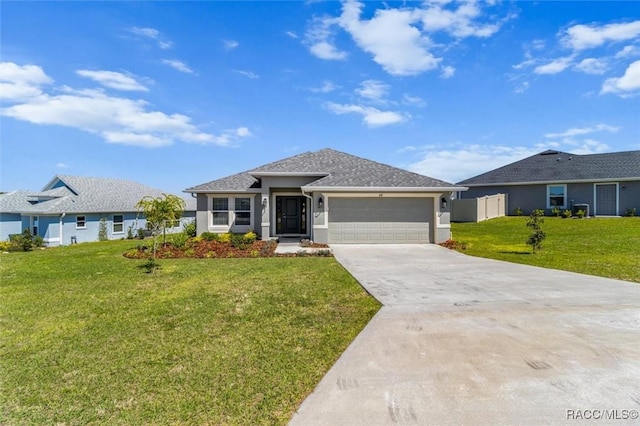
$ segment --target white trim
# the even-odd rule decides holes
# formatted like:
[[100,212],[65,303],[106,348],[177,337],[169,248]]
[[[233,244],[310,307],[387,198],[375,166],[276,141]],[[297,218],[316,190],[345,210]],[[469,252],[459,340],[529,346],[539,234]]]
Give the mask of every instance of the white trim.
[[56,238],[43,238],[43,241],[46,243],[59,242],[62,240],[58,237],[54,237]]
[[579,179],[555,181],[532,181],[514,182],[492,183],[464,184],[468,187],[503,186],[510,186],[533,185],[563,184],[574,183],[610,183],[624,181],[640,181],[640,177],[626,177],[622,178],[593,179]]
[[[124,234],[125,230],[125,219],[124,214],[112,214],[112,233],[113,235]],[[117,223],[122,225],[122,231],[115,231],[116,222],[115,220],[115,216],[121,216],[122,218],[122,222],[117,222]]]
[[363,192],[394,193],[398,192],[415,193],[436,193],[449,192],[464,191],[468,190],[468,187],[459,186],[445,187],[337,187],[329,187],[311,186],[305,185],[300,188],[305,192],[315,192],[319,191],[324,192],[347,192],[354,193]]
[[[247,232],[254,229],[256,215],[254,210],[255,200],[255,194],[239,193],[228,193],[227,191],[226,196],[220,196],[224,194],[208,194],[207,211],[208,219],[207,230],[214,232]],[[213,210],[213,198],[227,198],[227,225],[213,225],[213,212],[224,212],[224,210]],[[247,198],[250,202],[249,210],[241,210],[238,212],[249,212],[250,216],[250,223],[247,225],[241,225],[235,224],[236,217],[235,202],[237,198]]]
[[[567,184],[550,184],[546,186],[546,201],[547,209],[551,209],[555,208],[566,209],[567,207],[568,194],[567,193]],[[563,204],[558,206],[551,205],[550,200],[550,188],[553,187],[563,187]]]
[[602,185],[610,185],[615,184],[616,189],[615,194],[616,199],[615,216],[619,216],[619,193],[620,191],[619,186],[619,182],[599,182],[593,184],[593,211],[592,215],[597,217],[597,186]]
[[444,192],[434,193],[435,192],[427,193],[402,193],[396,192],[392,193],[386,192],[379,192],[378,194],[372,193],[361,193],[329,193],[323,194],[325,199],[325,206],[326,204],[326,199],[329,198],[397,198],[438,198],[443,196]]
[[325,177],[331,173],[325,172],[249,172],[250,175],[256,177],[276,177],[280,176],[285,177],[293,177],[297,176],[306,177],[312,176]]
[[[75,229],[80,229],[78,230],[87,229],[87,216],[85,215],[76,215],[75,225]],[[84,217],[84,226],[78,226],[78,218],[80,217]]]

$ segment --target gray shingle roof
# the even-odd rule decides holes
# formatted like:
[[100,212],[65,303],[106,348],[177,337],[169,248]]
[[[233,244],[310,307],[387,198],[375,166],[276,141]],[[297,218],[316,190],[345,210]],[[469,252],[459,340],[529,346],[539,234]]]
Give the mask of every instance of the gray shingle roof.
[[640,179],[640,151],[633,151],[599,154],[577,155],[564,152],[548,150],[543,152],[474,177],[458,182],[458,184],[468,186],[509,184],[524,182],[557,182],[580,181],[592,181],[618,179]]
[[[163,191],[135,182],[121,179],[85,177],[80,176],[56,175],[40,192],[18,191],[0,196],[0,211],[31,214],[92,213],[127,212],[135,212],[137,203],[145,196],[162,197]],[[195,199],[187,199],[187,211],[195,211]]]
[[259,187],[258,177],[262,174],[288,173],[293,174],[318,174],[318,179],[306,185],[307,187],[364,188],[452,188],[453,184],[345,153],[331,149],[324,149],[317,151],[304,153],[267,164],[248,171],[189,188],[185,192],[230,191],[247,191]]

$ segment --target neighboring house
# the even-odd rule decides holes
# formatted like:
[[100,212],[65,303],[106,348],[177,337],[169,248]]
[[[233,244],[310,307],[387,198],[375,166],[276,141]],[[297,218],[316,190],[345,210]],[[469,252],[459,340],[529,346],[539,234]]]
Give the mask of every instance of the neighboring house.
[[585,210],[587,204],[590,215],[603,216],[615,216],[622,215],[634,208],[640,214],[640,151],[636,151],[583,155],[578,155],[552,150],[548,150],[535,155],[466,180],[457,183],[470,188],[465,193],[461,194],[461,198],[472,198],[499,193],[507,194],[507,213],[513,214],[515,209],[521,209],[525,215],[536,209],[544,209],[547,213],[554,208],[575,210],[579,208]]
[[[11,234],[19,234],[25,229],[30,229],[33,234],[41,236],[47,245],[65,245],[75,242],[97,241],[101,220],[106,224],[107,236],[110,239],[126,238],[130,228],[135,236],[137,229],[145,229],[146,223],[143,216],[138,217],[136,205],[144,196],[158,197],[163,195],[162,191],[134,182],[118,179],[57,175],[40,192],[24,191],[16,191],[0,194],[0,240],[7,240]],[[169,231],[173,232],[180,231],[185,221],[192,221],[195,216],[195,199],[185,200],[188,204],[182,221]]]
[[324,149],[290,157],[247,171],[189,188],[184,191],[197,195],[197,210],[196,214],[197,232],[246,232],[252,229],[264,239],[279,237],[309,238],[318,243],[417,243],[440,242],[450,238],[449,206],[452,193],[467,189],[449,183],[330,149]]

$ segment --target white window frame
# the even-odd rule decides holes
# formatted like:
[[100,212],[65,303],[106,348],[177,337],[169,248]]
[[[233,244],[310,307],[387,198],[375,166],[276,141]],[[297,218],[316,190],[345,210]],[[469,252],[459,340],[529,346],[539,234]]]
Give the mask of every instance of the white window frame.
[[[125,222],[124,215],[122,214],[114,214],[112,217],[112,233],[115,234],[123,234],[125,226],[124,227]],[[121,231],[116,231],[115,227],[117,226],[115,225],[119,225],[123,226]],[[122,221],[120,222],[116,222],[116,216],[118,216],[122,217]]]
[[[241,196],[243,197],[234,197],[233,200],[233,223],[232,221],[233,226],[242,227],[251,227],[253,221],[252,214],[252,210],[253,204],[252,197],[248,196],[247,197]],[[238,217],[237,213],[249,213],[249,223],[245,224],[238,224],[237,221]],[[244,210],[238,210],[236,202],[241,199],[249,199],[249,205],[248,209]]]
[[[547,208],[550,209],[556,208],[565,209],[567,208],[567,201],[568,197],[567,192],[567,184],[549,184],[546,188],[546,200]],[[563,205],[552,205],[550,201],[551,195],[551,187],[563,187]]]
[[[213,196],[211,199],[211,210],[210,208],[211,215],[211,219],[210,224],[212,228],[229,228],[231,223],[230,216],[230,208],[229,197]],[[227,217],[227,221],[226,224],[215,224],[214,219],[215,213],[226,213]],[[227,207],[225,210],[219,209],[218,210],[214,209],[215,205],[215,199],[227,199]]]
[[[86,215],[77,215],[76,218],[76,229],[85,229],[87,228],[86,223],[87,225],[87,220]],[[83,224],[81,227],[79,224],[81,221]],[[79,218],[83,218],[82,222],[81,220],[80,222]]]

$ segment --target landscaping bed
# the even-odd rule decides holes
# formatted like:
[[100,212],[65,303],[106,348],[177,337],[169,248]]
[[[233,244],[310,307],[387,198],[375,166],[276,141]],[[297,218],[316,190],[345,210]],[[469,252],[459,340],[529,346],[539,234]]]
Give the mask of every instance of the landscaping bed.
[[[156,257],[161,259],[174,258],[245,258],[272,257],[277,246],[276,241],[261,241],[257,240],[244,245],[236,246],[228,242],[212,241],[190,239],[185,245],[181,247],[171,242],[158,245]],[[129,250],[123,254],[125,257],[133,259],[148,259],[152,254],[152,244],[140,244],[137,248]]]

